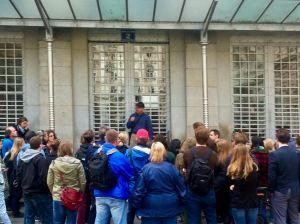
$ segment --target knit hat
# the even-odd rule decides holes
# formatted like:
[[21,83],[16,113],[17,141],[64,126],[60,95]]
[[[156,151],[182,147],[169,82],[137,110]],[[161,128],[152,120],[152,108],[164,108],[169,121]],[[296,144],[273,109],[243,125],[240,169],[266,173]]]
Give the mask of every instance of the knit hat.
[[137,135],[137,139],[142,139],[142,138],[146,140],[149,140],[149,134],[147,130],[145,129],[139,129],[137,132],[136,137]]

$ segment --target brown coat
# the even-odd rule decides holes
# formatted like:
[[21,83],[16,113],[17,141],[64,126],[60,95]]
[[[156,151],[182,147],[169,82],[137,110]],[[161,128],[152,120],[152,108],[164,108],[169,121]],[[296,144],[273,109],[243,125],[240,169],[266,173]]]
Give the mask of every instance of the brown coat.
[[217,164],[217,154],[209,148],[204,146],[197,146],[191,150],[186,150],[184,153],[183,157],[184,161],[184,165],[187,172],[187,179],[188,181],[190,169],[193,161],[195,159],[192,151],[195,150],[196,150],[196,158],[204,158],[208,156],[210,149],[212,152],[212,153],[209,159],[209,164],[212,169],[213,170],[214,170]]

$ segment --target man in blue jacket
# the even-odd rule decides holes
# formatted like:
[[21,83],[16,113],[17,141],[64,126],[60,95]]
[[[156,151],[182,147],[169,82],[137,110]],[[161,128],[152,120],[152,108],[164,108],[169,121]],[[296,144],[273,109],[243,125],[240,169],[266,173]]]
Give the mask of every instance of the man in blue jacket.
[[17,132],[15,128],[11,126],[11,127],[6,128],[5,133],[5,137],[2,142],[2,148],[1,157],[4,158],[7,152],[8,153],[10,151],[13,145],[14,139],[18,136]]
[[300,222],[298,212],[298,208],[299,192],[300,188],[299,184],[300,176],[300,171],[299,167],[300,163],[299,156],[300,154],[293,148],[288,146],[290,139],[290,132],[286,129],[279,129],[276,134],[277,139],[278,149],[270,154],[269,159],[269,175],[268,179],[269,185],[269,189],[272,195],[272,202],[273,212],[275,223],[282,224],[286,223],[288,219],[291,224],[299,224]]
[[[136,136],[137,140],[137,146],[135,146],[131,149],[127,149],[126,155],[128,158],[132,167],[134,175],[134,182],[136,183],[140,172],[145,165],[149,162],[150,153],[150,149],[147,147],[147,143],[149,140],[149,134],[147,130],[143,129],[139,129],[137,132]],[[136,210],[132,205],[131,199],[129,202],[129,209],[127,219],[127,224],[134,224],[135,214],[136,216]]]
[[153,131],[152,124],[150,116],[144,113],[145,106],[143,102],[139,102],[138,104],[137,102],[135,109],[135,113],[131,115],[127,123],[127,128],[131,130],[130,133],[130,148],[131,148],[137,144],[136,135],[137,131],[140,129],[144,129],[148,131],[150,138],[150,140],[153,140]]
[[[96,199],[96,208],[97,212],[96,219],[95,223],[109,223],[110,215],[111,214],[114,224],[126,224],[128,208],[127,200],[133,187],[133,176],[131,167],[129,162],[125,155],[118,151],[109,155],[108,161],[111,168],[113,172],[118,178],[117,184],[113,188],[106,191],[103,191],[95,189],[94,191],[94,195]],[[106,143],[102,145],[101,153],[109,154],[110,150],[115,150],[118,142],[118,131],[111,129],[106,133]]]

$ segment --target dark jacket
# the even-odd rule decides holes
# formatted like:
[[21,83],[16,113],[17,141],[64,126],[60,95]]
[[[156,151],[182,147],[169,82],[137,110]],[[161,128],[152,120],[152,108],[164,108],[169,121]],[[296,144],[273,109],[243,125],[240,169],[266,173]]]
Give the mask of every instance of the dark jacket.
[[269,156],[269,152],[263,148],[261,149],[258,148],[253,151],[253,155],[255,156],[259,169],[259,186],[262,187],[267,187],[268,185],[268,170]]
[[23,129],[17,124],[13,126],[16,130],[18,134],[18,137],[20,137],[24,139],[26,134],[29,130],[30,129]]
[[124,144],[125,145],[115,147],[120,151],[118,152],[120,152],[124,154],[125,154],[128,148],[128,146]]
[[173,217],[181,213],[183,208],[183,204],[186,194],[186,189],[183,178],[178,171],[175,166],[167,162],[164,162],[159,164],[151,163],[145,165],[138,180],[135,192],[133,194],[132,198],[133,206],[137,208],[137,215],[144,217]]
[[51,162],[57,158],[58,156],[57,157],[57,152],[53,150],[52,152],[47,146],[43,149],[44,151],[44,153],[49,167],[51,163]]
[[[127,127],[129,130],[130,128],[132,133],[136,134],[139,129],[145,129],[149,132],[149,136],[152,141],[153,137],[153,131],[152,124],[150,116],[147,115],[143,113],[144,114],[139,115],[135,113],[131,115],[127,123]],[[130,121],[130,119],[133,117],[135,117],[135,119],[134,121]]]
[[44,156],[39,152],[41,151],[31,149],[27,149],[20,159],[17,171],[17,184],[22,187],[24,198],[28,198],[33,197],[39,195],[51,195],[47,185],[47,181],[48,167],[47,161]]
[[233,190],[230,190],[230,207],[232,208],[245,209],[257,208],[258,204],[257,196],[258,176],[258,172],[256,166],[254,166],[254,169],[249,175],[245,180],[245,178],[237,179],[233,179],[229,178],[229,186],[234,185],[234,186]]
[[290,190],[291,195],[297,197],[299,194],[299,188],[300,172],[299,165],[300,165],[299,158],[299,154],[296,150],[291,148],[288,146],[283,146],[275,151],[269,154],[269,174],[268,181],[270,193],[271,192],[277,191],[283,194],[287,194]]

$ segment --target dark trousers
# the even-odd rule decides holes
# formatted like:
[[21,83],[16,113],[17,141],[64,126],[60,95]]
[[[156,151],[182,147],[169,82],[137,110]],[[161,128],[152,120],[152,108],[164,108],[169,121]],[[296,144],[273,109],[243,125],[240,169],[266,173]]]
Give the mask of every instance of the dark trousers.
[[176,221],[176,216],[174,217],[163,218],[159,218],[143,217],[142,220],[142,224],[176,224],[177,220]]
[[272,197],[272,208],[273,212],[274,220],[276,224],[286,224],[288,219],[290,224],[300,224],[300,221],[298,211],[298,197],[294,197],[275,191]]
[[52,210],[53,212],[52,205],[52,197],[49,195],[36,195],[38,196],[28,197],[24,197],[24,204],[25,208],[24,217],[24,224],[34,224],[35,222],[35,216],[37,215],[40,219],[42,223],[43,224],[53,224],[53,215]]
[[215,194],[214,190],[211,190],[207,195],[201,196],[194,194],[189,188],[188,191],[187,202],[188,222],[190,224],[199,224],[201,221],[201,214],[203,210],[207,224],[216,224],[217,222],[216,209],[216,201]]
[[136,214],[136,208],[133,207],[131,202],[129,200],[128,209],[127,220],[127,224],[134,224],[134,222]]

